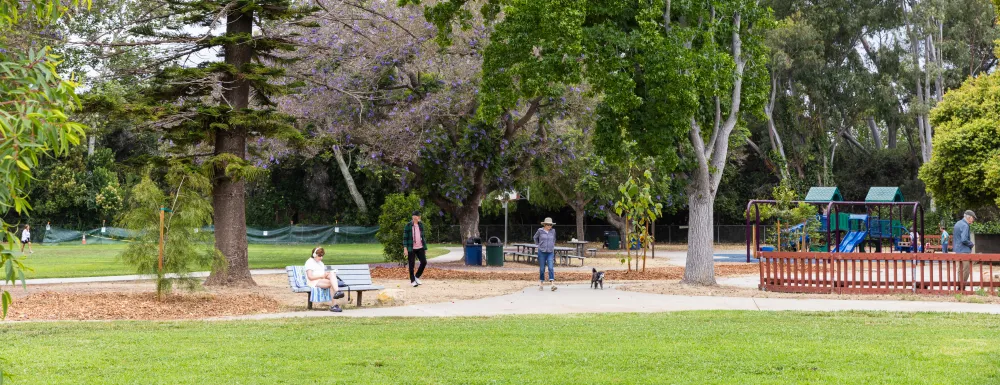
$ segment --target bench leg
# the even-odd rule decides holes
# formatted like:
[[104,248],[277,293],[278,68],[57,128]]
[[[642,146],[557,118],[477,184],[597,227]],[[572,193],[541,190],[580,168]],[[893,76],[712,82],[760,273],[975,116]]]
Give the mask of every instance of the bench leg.
[[361,307],[362,305],[362,296],[363,292],[362,291],[358,291],[357,294],[357,307]]
[[310,293],[306,293],[307,295],[307,309],[310,310],[312,309],[311,295]]

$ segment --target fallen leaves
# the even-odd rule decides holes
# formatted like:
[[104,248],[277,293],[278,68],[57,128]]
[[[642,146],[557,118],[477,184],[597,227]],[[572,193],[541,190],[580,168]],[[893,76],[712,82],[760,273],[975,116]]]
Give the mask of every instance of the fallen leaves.
[[18,299],[8,315],[7,320],[154,320],[187,319],[277,312],[280,308],[279,302],[269,297],[251,293],[241,294],[216,294],[204,293],[168,295],[158,302],[155,293],[79,293],[41,292]]

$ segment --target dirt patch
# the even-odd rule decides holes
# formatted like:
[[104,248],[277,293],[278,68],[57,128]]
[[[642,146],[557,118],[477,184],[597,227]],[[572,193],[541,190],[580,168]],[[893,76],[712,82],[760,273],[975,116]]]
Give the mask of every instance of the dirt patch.
[[8,316],[12,320],[142,320],[185,319],[265,313],[277,311],[280,307],[279,302],[271,298],[255,294],[238,295],[202,293],[166,295],[162,300],[157,300],[155,293],[87,293],[41,292],[18,299]]
[[[8,288],[15,299],[6,320],[13,321],[64,320],[159,320],[190,319],[307,310],[307,294],[290,292],[286,274],[253,276],[258,286],[242,289],[210,287],[194,293],[179,291],[162,303],[155,301],[154,285],[149,281],[110,282],[43,285],[29,285],[27,291],[12,287]],[[441,279],[424,277],[423,285],[414,289],[407,280],[376,279],[376,283],[385,287],[395,299],[389,302],[378,302],[378,292],[367,292],[362,297],[362,307],[379,307],[421,304],[474,299],[510,294],[536,284],[538,282]],[[347,312],[357,307],[357,294],[351,292],[351,302],[346,298],[337,301]],[[314,304],[313,311],[327,311],[329,303]]]
[[740,297],[763,298],[823,299],[842,300],[886,300],[909,301],[955,302],[972,303],[1000,304],[1000,297],[993,295],[927,295],[905,294],[877,295],[843,294],[820,294],[767,292],[752,288],[746,288],[720,285],[714,286],[695,286],[682,284],[678,279],[671,281],[635,282],[624,283],[616,286],[619,290],[671,295]]

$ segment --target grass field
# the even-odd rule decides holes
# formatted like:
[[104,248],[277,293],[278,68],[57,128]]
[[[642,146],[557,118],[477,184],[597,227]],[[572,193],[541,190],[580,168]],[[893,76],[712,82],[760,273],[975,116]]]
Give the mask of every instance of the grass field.
[[[126,246],[125,245],[78,245],[34,246],[35,254],[25,254],[24,263],[35,271],[26,273],[27,278],[57,278],[135,274],[115,258]],[[249,249],[250,268],[282,268],[286,266],[304,264],[314,245],[270,245],[250,244]],[[377,263],[384,261],[381,244],[340,244],[323,246],[327,252],[324,263],[330,265],[336,264]],[[448,251],[440,247],[433,247],[427,253],[428,257],[443,255]]]
[[244,322],[193,322],[35,323],[2,325],[3,356],[16,384],[206,384],[587,384],[591,383],[660,384],[1000,384],[1000,318],[990,315],[960,315],[875,313],[730,312],[684,312],[678,313],[428,319],[354,319],[334,318]]

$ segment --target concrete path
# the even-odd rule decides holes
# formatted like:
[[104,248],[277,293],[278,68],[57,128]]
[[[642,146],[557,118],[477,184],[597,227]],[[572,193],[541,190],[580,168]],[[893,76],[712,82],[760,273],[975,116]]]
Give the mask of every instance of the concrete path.
[[841,300],[729,297],[661,295],[617,290],[609,286],[602,290],[594,290],[584,285],[563,285],[555,292],[530,287],[517,293],[481,299],[396,307],[355,309],[337,313],[326,311],[309,311],[220,318],[216,320],[231,320],[235,319],[254,320],[305,317],[432,317],[591,313],[656,312],[702,310],[815,311],[848,311],[959,312],[1000,314],[1000,305],[941,302],[863,300]]
[[[116,276],[79,277],[75,278],[53,278],[31,279],[26,280],[26,285],[66,284],[79,283],[118,282],[146,280],[150,280],[155,278],[155,276],[149,275],[120,275]],[[428,263],[436,263],[460,261],[462,256],[462,248],[458,247],[448,247],[449,253],[438,257],[428,259]],[[251,269],[251,275],[259,275],[286,274],[286,269]],[[189,276],[202,278],[208,276],[210,272],[194,272]],[[169,274],[168,277],[175,279],[176,275]],[[20,285],[19,280],[16,284]]]
[[[116,282],[148,280],[155,278],[151,275],[120,275],[116,276],[81,277],[75,278],[53,278],[31,279],[26,281],[26,285],[66,284],[77,283]],[[440,256],[428,259],[429,264],[456,262],[461,261],[463,254],[463,247],[446,247],[448,253]],[[740,255],[732,250],[716,250],[715,258],[717,262],[737,262],[742,261]],[[672,263],[683,267],[686,257],[686,252],[663,252]],[[284,269],[253,269],[250,274],[257,275],[286,274]],[[590,267],[567,267],[561,266],[559,271],[590,271]],[[210,272],[196,272],[191,274],[192,277],[207,277]],[[468,267],[474,270],[475,267]]]
[[435,263],[456,262],[461,261],[463,254],[463,247],[444,247],[449,251],[447,254],[432,258],[427,259],[429,264]]

